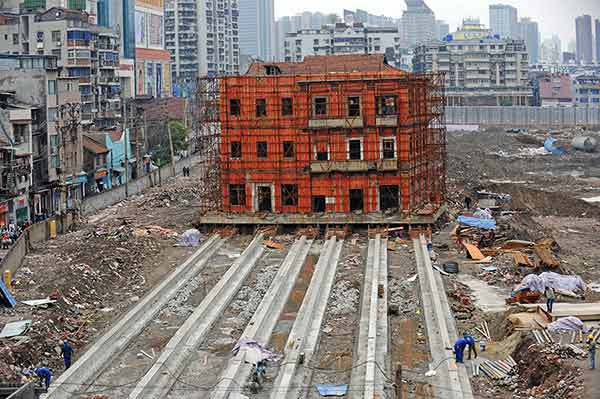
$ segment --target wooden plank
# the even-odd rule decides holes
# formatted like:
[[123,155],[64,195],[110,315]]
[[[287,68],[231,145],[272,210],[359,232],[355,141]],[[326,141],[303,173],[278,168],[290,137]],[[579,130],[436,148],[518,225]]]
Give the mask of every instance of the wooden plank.
[[526,254],[523,253],[518,251],[514,251],[516,252],[512,252],[515,264],[517,267],[521,266],[530,267],[534,267],[534,265]]
[[467,251],[471,259],[476,260],[481,260],[485,259],[485,257],[481,252],[478,247],[472,244],[468,243],[463,243],[463,244]]
[[549,246],[543,245],[539,245],[535,244],[533,248],[535,253],[540,259],[541,264],[551,268],[557,268],[561,265],[559,261],[554,255],[551,251]]

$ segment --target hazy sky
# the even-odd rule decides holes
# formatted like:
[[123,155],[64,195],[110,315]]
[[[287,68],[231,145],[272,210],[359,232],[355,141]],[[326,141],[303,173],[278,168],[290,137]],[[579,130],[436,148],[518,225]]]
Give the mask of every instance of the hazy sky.
[[[565,49],[569,41],[575,39],[575,17],[584,14],[588,14],[595,18],[600,18],[600,0],[505,0],[501,1],[479,0],[425,0],[435,13],[437,19],[442,19],[448,21],[451,32],[459,25],[464,17],[479,17],[482,23],[489,25],[489,16],[488,5],[497,3],[514,5],[518,9],[519,17],[530,17],[539,23],[542,39],[549,37],[554,33],[558,34],[562,40]],[[392,17],[400,17],[406,8],[404,0],[302,0],[298,1],[286,0],[275,0],[275,16],[291,15],[305,11],[335,12],[341,16],[343,8],[352,9],[360,8],[375,14],[382,14]]]

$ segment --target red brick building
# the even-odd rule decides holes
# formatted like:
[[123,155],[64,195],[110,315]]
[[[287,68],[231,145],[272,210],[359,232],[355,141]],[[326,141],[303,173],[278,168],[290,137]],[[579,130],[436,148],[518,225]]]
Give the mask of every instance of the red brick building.
[[443,120],[443,91],[435,75],[413,75],[389,66],[382,55],[341,55],[343,56],[307,57],[300,63],[253,63],[246,75],[219,78],[220,148],[219,161],[220,171],[221,209],[226,212],[250,215],[266,212],[285,215],[288,221],[292,215],[336,215],[352,213],[353,218],[369,215],[369,221],[389,219],[390,215],[398,215],[395,221],[405,220],[416,213],[433,214],[442,206],[445,190],[446,160],[445,130]]

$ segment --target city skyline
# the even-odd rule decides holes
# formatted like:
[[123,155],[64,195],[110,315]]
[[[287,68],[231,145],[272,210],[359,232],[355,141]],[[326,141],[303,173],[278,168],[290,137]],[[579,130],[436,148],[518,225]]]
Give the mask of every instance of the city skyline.
[[[539,23],[541,38],[550,38],[554,34],[558,35],[565,46],[570,41],[575,39],[575,17],[584,14],[588,14],[595,18],[600,18],[600,3],[596,0],[576,0],[568,3],[560,0],[489,0],[473,2],[468,0],[455,0],[450,2],[442,0],[425,0],[427,4],[434,12],[437,18],[449,22],[451,32],[456,30],[464,18],[471,17],[479,18],[482,23],[489,27],[489,5],[496,4],[504,4],[513,6],[517,8],[519,18],[528,17]],[[377,15],[381,14],[399,19],[406,7],[404,0],[399,0],[393,3],[381,0],[373,0],[367,4],[360,0],[331,0],[325,3],[317,0],[306,0],[300,3],[275,0],[275,18],[287,15],[293,15],[305,11],[329,13],[334,12],[341,16],[343,9],[349,9],[360,8]]]

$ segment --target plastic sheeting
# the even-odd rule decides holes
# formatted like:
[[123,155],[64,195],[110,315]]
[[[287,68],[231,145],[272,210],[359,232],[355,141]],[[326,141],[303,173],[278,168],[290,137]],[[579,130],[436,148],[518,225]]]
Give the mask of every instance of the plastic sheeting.
[[575,292],[579,290],[585,291],[586,286],[581,277],[574,275],[564,275],[552,272],[544,272],[539,275],[531,274],[524,278],[517,290],[529,289],[529,290],[543,293],[548,286],[555,289]]
[[180,236],[177,241],[177,246],[190,247],[194,247],[199,245],[200,241],[200,232],[196,229],[189,229]]
[[556,140],[556,139],[550,137],[546,139],[544,143],[544,147],[546,150],[554,155],[563,155],[566,153],[564,149],[560,147],[555,146]]
[[576,317],[572,316],[568,316],[570,317],[561,318],[549,324],[546,328],[550,331],[557,332],[563,332],[582,331],[586,333],[587,329],[582,321]]
[[324,397],[341,397],[346,395],[348,390],[348,384],[336,384],[338,385],[330,384],[316,384],[315,386],[320,395]]
[[240,339],[237,343],[232,351],[236,356],[240,351],[245,352],[245,361],[249,363],[256,364],[261,361],[275,361],[279,358],[274,353],[264,348],[261,344],[254,340],[246,339]]
[[460,216],[459,215],[458,220],[459,223],[473,227],[479,228],[487,230],[492,230],[496,228],[496,221],[493,219],[483,219],[474,217]]

